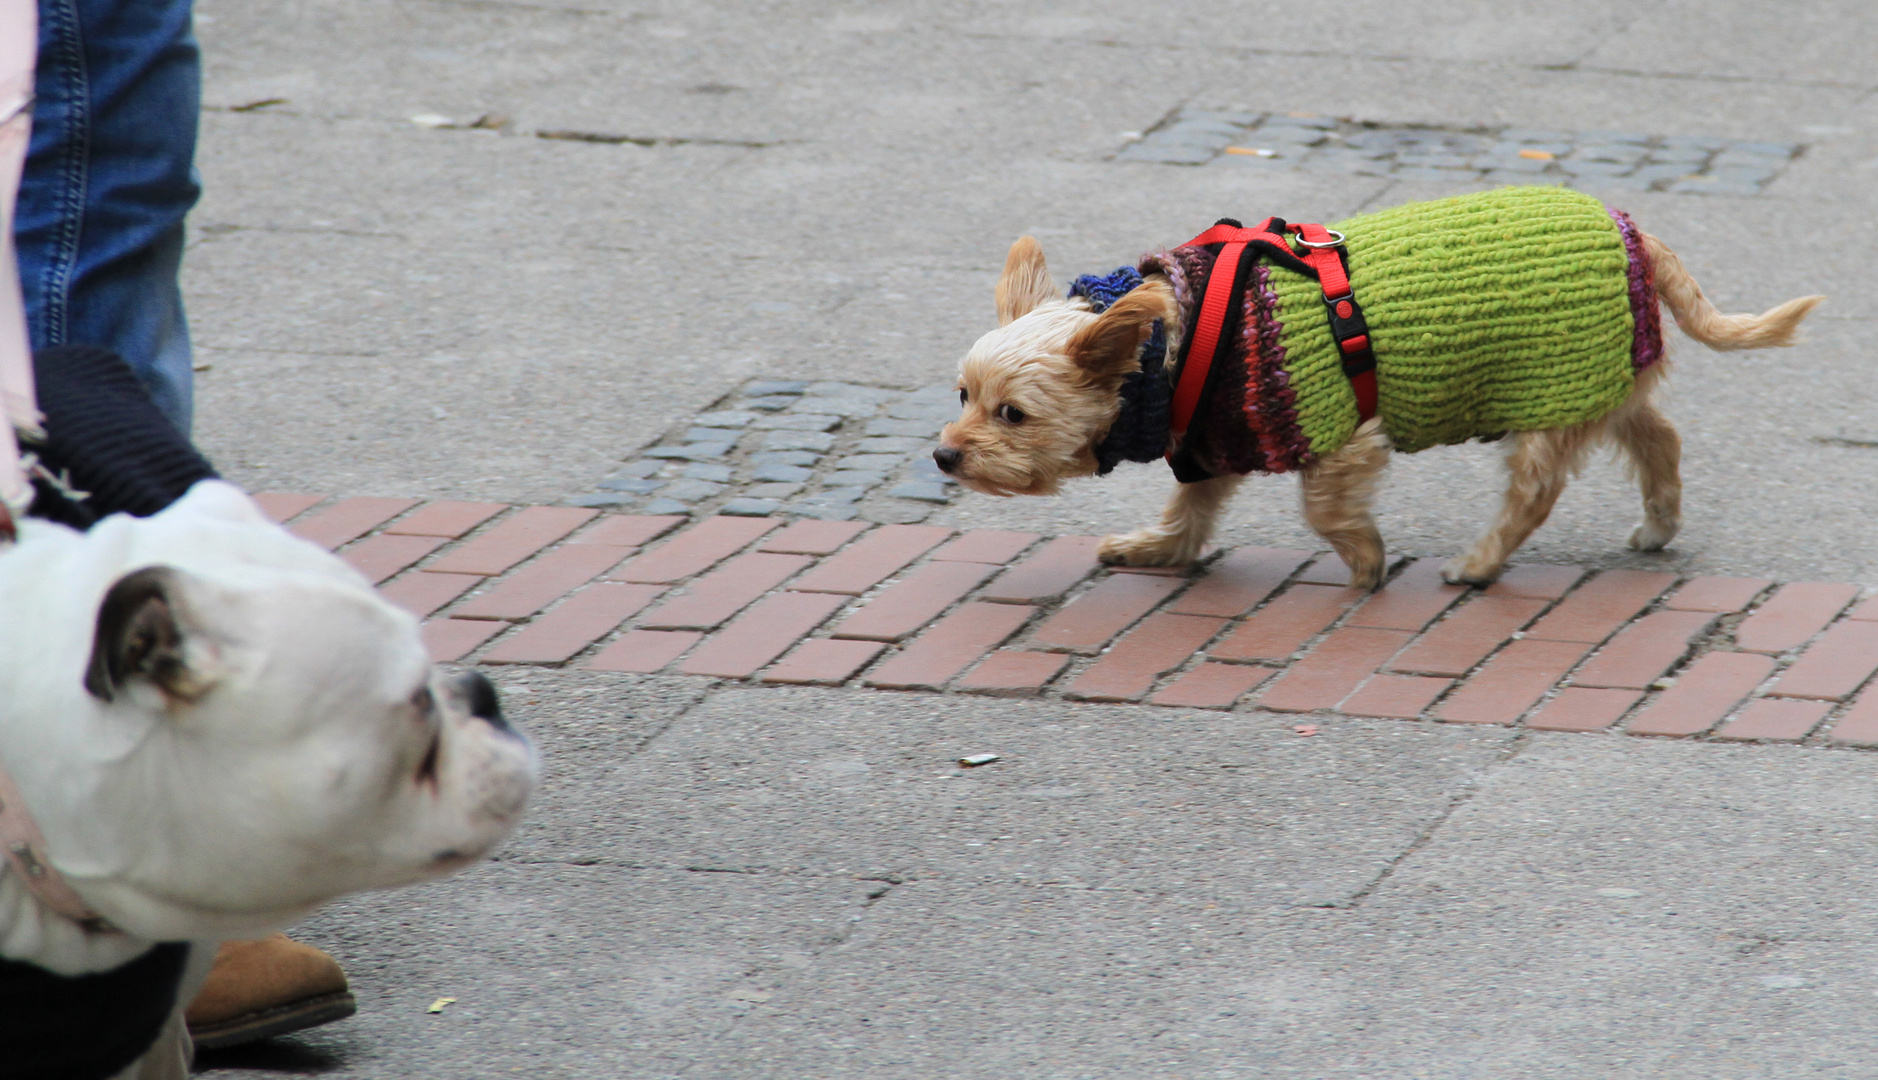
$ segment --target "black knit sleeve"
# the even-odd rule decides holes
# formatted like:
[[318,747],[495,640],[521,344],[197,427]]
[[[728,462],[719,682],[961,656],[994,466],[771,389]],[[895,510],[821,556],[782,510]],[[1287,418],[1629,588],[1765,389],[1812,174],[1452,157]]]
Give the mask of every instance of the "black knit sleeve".
[[69,345],[43,350],[33,356],[38,403],[45,418],[46,440],[23,448],[38,455],[49,471],[68,480],[70,488],[89,494],[76,502],[45,481],[35,480],[36,497],[30,513],[82,529],[118,511],[144,517],[162,510],[200,480],[218,477],[210,463],[162,414],[128,364],[115,353],[95,346]]

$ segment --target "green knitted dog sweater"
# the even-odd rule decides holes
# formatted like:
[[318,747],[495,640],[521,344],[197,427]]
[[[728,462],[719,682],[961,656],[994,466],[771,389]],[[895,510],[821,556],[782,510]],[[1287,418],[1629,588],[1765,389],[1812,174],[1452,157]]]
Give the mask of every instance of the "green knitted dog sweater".
[[[1660,356],[1660,335],[1648,262],[1629,220],[1580,192],[1526,186],[1415,204],[1356,217],[1331,226],[1346,237],[1349,276],[1366,318],[1377,365],[1379,416],[1396,448],[1405,452],[1505,433],[1570,426],[1600,417],[1627,399],[1639,370]],[[1342,446],[1358,426],[1356,402],[1330,331],[1318,282],[1285,267],[1262,262],[1252,270],[1237,341],[1203,407],[1205,454],[1221,472],[1288,471]],[[1213,256],[1202,248],[1183,248],[1147,256],[1140,269],[1167,275],[1189,319],[1203,292]]]

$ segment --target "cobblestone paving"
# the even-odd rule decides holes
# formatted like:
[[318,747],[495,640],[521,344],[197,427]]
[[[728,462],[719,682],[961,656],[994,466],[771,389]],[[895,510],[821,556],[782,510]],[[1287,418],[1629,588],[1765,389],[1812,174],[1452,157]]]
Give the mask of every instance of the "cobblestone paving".
[[1442,584],[1436,559],[1406,561],[1375,594],[1349,588],[1344,566],[1324,551],[1231,548],[1185,570],[1113,570],[1096,564],[1095,537],[810,519],[787,524],[772,517],[604,514],[595,508],[323,497],[273,492],[256,499],[297,534],[331,548],[419,616],[437,660],[487,664],[526,664],[760,683],[841,686],[1206,708],[1388,718],[1744,741],[1878,746],[1878,688],[1864,688],[1878,667],[1878,601],[1858,585],[1659,573],[1526,563],[1483,591]]
[[1599,190],[1652,190],[1700,194],[1759,194],[1804,148],[1797,143],[1741,141],[1699,136],[1668,136],[1619,131],[1568,132],[1511,128],[1455,129],[1380,126],[1321,116],[1185,108],[1118,152],[1117,160],[1252,170],[1311,170],[1483,184],[1552,184]]
[[955,488],[928,456],[942,427],[957,414],[956,390],[950,383],[913,391],[885,389],[849,383],[762,380],[750,382],[712,409],[675,428],[658,445],[646,448],[598,483],[599,491],[565,500],[569,506],[637,509],[653,515],[714,513],[760,517],[778,515],[819,519],[907,523],[919,521],[952,498]]

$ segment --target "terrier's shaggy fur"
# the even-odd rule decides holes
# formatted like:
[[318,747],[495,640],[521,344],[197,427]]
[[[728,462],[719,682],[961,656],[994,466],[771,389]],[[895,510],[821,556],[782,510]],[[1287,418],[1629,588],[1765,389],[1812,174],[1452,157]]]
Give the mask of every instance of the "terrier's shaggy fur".
[[[1052,280],[1037,240],[1026,235],[1011,247],[995,296],[1000,327],[979,338],[960,365],[961,418],[945,427],[935,458],[941,468],[974,490],[997,495],[1052,495],[1064,479],[1097,473],[1096,447],[1116,421],[1123,378],[1139,369],[1138,353],[1159,319],[1171,343],[1181,341],[1180,309],[1167,278],[1154,273],[1098,316],[1083,299],[1065,300]],[[1650,399],[1668,364],[1662,361],[1639,371],[1629,397],[1600,417],[1568,427],[1514,432],[1506,438],[1510,481],[1498,517],[1471,549],[1443,567],[1448,582],[1484,585],[1498,578],[1508,558],[1547,517],[1569,478],[1598,443],[1616,444],[1641,488],[1645,515],[1628,540],[1633,550],[1658,551],[1674,537],[1680,525],[1679,435]],[[1304,520],[1344,559],[1355,586],[1375,588],[1386,570],[1383,542],[1369,509],[1376,482],[1393,449],[1379,417],[1362,424],[1342,447],[1318,457],[1300,472]],[[1715,350],[1737,350],[1790,345],[1801,321],[1824,297],[1799,297],[1758,316],[1722,314],[1712,305],[1672,251],[1651,235],[1640,235],[1653,267],[1656,293],[1686,335]],[[1200,554],[1242,475],[1224,475],[1177,486],[1157,525],[1105,538],[1098,551],[1102,561],[1133,567],[1190,563]]]

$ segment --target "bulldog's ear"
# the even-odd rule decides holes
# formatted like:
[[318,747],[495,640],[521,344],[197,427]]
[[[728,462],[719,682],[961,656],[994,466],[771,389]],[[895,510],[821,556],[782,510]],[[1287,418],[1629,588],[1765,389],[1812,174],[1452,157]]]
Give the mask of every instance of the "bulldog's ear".
[[129,572],[111,586],[99,607],[91,656],[83,683],[93,696],[108,702],[132,682],[145,680],[171,697],[193,698],[200,689],[199,681],[191,676],[185,653],[185,631],[177,615],[182,574],[170,567],[156,566]]
[[1154,279],[1126,293],[1091,323],[1077,332],[1069,342],[1068,353],[1073,362],[1089,376],[1099,382],[1116,381],[1139,369],[1139,351],[1151,333],[1155,320],[1171,320],[1174,308],[1172,289],[1164,282]]
[[1009,251],[1003,273],[996,290],[996,305],[1000,325],[1006,325],[1056,296],[1057,290],[1047,268],[1040,245],[1034,237],[1024,235],[1014,243]]

